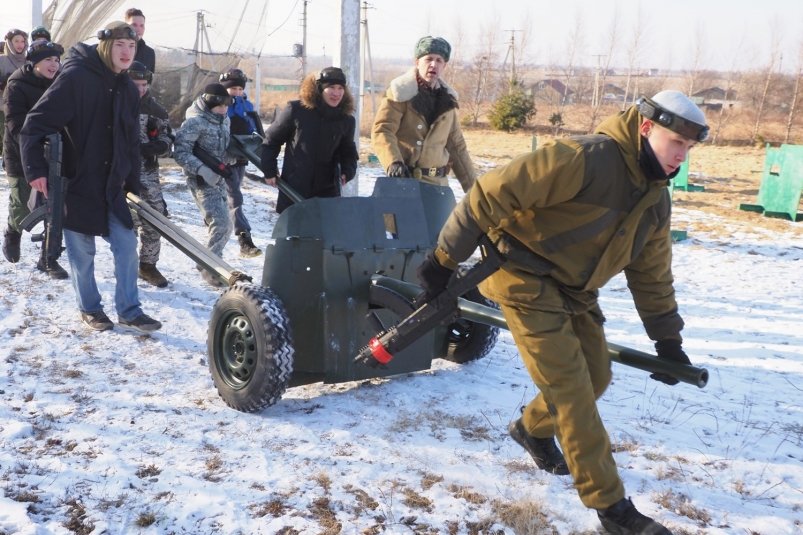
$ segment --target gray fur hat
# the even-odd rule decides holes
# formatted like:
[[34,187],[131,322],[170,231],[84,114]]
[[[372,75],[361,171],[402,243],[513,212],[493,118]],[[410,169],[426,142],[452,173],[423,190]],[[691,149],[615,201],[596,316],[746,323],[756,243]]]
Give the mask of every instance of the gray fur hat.
[[420,39],[419,40],[415,48],[415,58],[417,59],[428,54],[437,54],[443,57],[446,62],[449,62],[451,51],[451,46],[446,40],[440,37],[425,36]]

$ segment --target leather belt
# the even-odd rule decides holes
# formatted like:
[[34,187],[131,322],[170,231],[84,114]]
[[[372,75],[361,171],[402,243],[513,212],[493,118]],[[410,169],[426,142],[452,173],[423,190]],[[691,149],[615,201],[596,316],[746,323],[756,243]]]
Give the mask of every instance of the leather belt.
[[448,174],[449,168],[447,165],[442,167],[435,167],[423,168],[415,167],[413,170],[413,177],[417,179],[421,179],[423,177],[433,178],[436,177],[444,177]]

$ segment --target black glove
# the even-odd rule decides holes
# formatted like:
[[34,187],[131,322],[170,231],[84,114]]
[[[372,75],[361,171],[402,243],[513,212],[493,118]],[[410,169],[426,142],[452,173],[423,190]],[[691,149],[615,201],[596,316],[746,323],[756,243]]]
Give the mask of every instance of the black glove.
[[[687,355],[682,349],[680,340],[672,339],[664,339],[656,342],[655,346],[658,358],[675,362],[680,364],[691,365],[691,361]],[[671,386],[676,385],[679,381],[674,377],[668,374],[659,372],[651,374],[650,378],[664,383]]]
[[146,123],[146,133],[149,139],[153,139],[158,138],[159,134],[159,126],[157,121],[155,117],[151,116],[150,115]]
[[411,175],[408,167],[402,162],[398,161],[392,163],[388,166],[387,173],[387,177],[410,177]]
[[446,287],[454,271],[443,266],[436,260],[432,254],[429,254],[421,265],[417,269],[417,275],[424,292],[416,298],[416,305],[420,306],[431,300],[442,292]]

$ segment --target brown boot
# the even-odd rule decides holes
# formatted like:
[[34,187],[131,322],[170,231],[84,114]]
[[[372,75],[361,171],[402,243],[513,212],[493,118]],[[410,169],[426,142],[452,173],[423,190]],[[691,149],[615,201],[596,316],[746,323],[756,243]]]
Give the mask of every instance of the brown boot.
[[139,267],[139,278],[157,287],[162,288],[166,287],[169,283],[157,268],[155,264],[146,263],[140,262]]

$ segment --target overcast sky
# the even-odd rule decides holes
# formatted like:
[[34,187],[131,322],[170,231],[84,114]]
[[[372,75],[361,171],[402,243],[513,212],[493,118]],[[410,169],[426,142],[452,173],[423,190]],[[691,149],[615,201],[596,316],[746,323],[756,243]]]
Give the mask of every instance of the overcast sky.
[[[425,34],[441,35],[455,45],[456,53],[467,60],[482,50],[489,37],[499,58],[505,58],[512,35],[526,43],[525,50],[517,52],[516,60],[531,63],[568,63],[571,36],[582,35],[573,63],[592,66],[607,60],[612,24],[617,21],[617,51],[612,54],[612,66],[626,66],[637,26],[644,29],[638,59],[639,67],[684,68],[694,67],[726,69],[735,65],[740,70],[767,65],[773,45],[782,50],[781,68],[789,73],[797,70],[803,33],[803,3],[798,0],[674,0],[670,2],[641,2],[637,0],[565,0],[559,3],[542,0],[406,0],[375,0],[369,2],[368,25],[372,57],[409,57],[417,38]],[[272,0],[268,2],[239,0],[197,0],[193,2],[165,2],[161,0],[135,0],[122,3],[116,14],[120,19],[126,7],[137,6],[147,14],[146,40],[157,45],[192,48],[195,40],[197,10],[203,9],[212,51],[261,51],[266,55],[291,55],[293,44],[302,42],[302,13],[305,0]],[[308,0],[307,5],[307,54],[332,56],[339,43],[338,17],[340,0]],[[30,1],[4,2],[0,25],[30,27]]]

